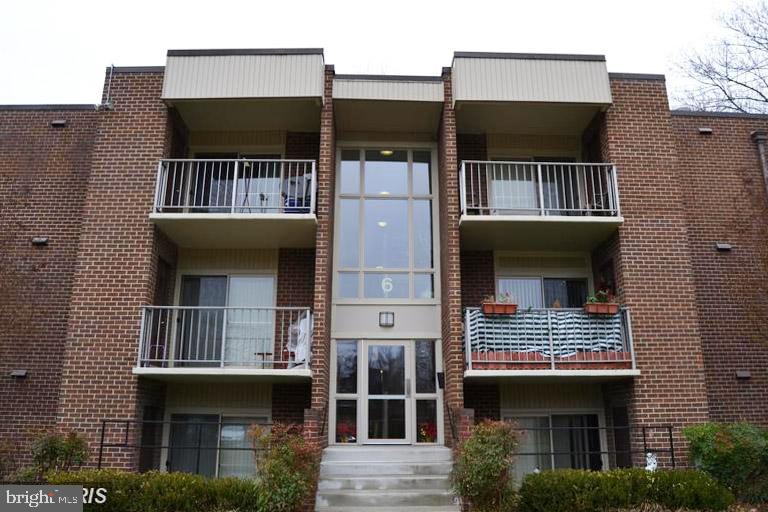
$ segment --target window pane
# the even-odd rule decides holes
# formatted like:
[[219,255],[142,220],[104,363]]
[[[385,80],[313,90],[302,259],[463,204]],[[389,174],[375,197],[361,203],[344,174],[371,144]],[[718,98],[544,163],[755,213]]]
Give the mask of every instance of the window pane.
[[369,273],[365,273],[364,278],[364,298],[409,298],[409,281],[408,274]]
[[342,199],[340,202],[340,240],[338,249],[340,254],[340,267],[359,267],[359,200],[355,199]]
[[368,402],[368,436],[371,439],[405,439],[405,399],[370,399]]
[[413,156],[413,195],[426,195],[431,194],[431,187],[430,170],[431,154],[427,151],[414,151]]
[[404,195],[408,193],[407,151],[375,150],[367,150],[365,154],[365,193],[382,195],[399,194]]
[[414,292],[416,298],[425,299],[434,298],[434,291],[433,274],[425,274],[414,274]]
[[408,223],[408,200],[365,200],[364,205],[364,216],[365,266],[369,268],[381,268],[385,269],[402,268],[408,268],[409,264]]
[[545,307],[561,307],[572,308],[581,307],[585,302],[587,293],[586,288],[586,281],[582,279],[549,279],[544,279],[544,285]]
[[531,455],[517,455],[515,460],[514,469],[516,480],[518,484],[522,482],[524,475],[552,468],[549,426],[549,417],[520,417],[511,419],[515,422],[522,433],[517,452]]
[[336,442],[341,443],[355,443],[357,440],[357,419],[356,410],[357,400],[336,400]]
[[369,345],[368,350],[368,395],[405,395],[405,349],[403,345]]
[[358,298],[358,292],[359,274],[356,272],[340,272],[338,275],[338,287],[337,296],[341,298]]
[[345,193],[360,194],[360,162],[359,151],[355,150],[342,151],[342,160],[340,168],[340,189],[341,193]]
[[357,341],[339,341],[337,344],[337,374],[336,393],[348,393],[353,394],[357,392]]
[[437,442],[436,400],[417,400],[416,405],[417,427],[417,442],[424,443],[433,443]]
[[252,446],[248,431],[251,425],[258,422],[266,423],[265,418],[229,417],[224,420],[221,430],[219,461],[219,477],[226,477],[231,476],[243,478],[251,477],[255,474],[256,468],[254,452],[250,449]]
[[563,468],[601,470],[602,466],[600,435],[597,415],[552,415],[552,422],[553,429],[552,436],[555,464],[555,468]]
[[418,340],[415,342],[416,354],[416,393],[436,393],[436,380],[435,375],[436,371],[435,358],[435,345],[433,340]]
[[537,278],[518,278],[508,279],[504,278],[498,280],[498,299],[505,296],[509,297],[511,302],[517,304],[521,309],[534,308],[542,308],[542,297],[541,280]]
[[413,234],[414,256],[414,267],[418,269],[423,269],[432,268],[433,264],[432,245],[432,226],[431,201],[427,200],[417,200],[413,202]]

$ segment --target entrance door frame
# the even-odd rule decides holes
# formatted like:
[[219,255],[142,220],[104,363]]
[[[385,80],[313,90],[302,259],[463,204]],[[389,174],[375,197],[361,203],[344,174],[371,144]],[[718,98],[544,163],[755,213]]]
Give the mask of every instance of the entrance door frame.
[[[403,444],[408,445],[413,443],[412,434],[414,402],[412,388],[414,380],[413,345],[412,340],[361,340],[361,353],[358,358],[359,369],[363,369],[361,401],[364,405],[359,414],[358,422],[363,428],[359,436],[362,444]],[[404,400],[405,424],[405,439],[368,439],[369,419],[368,414],[371,397],[369,389],[369,350],[370,346],[402,346],[404,351],[404,395],[373,395],[374,400],[390,399],[395,400]]]
[[[339,446],[388,445],[435,446],[443,446],[445,437],[444,428],[444,394],[438,383],[437,373],[443,373],[442,346],[439,339],[429,338],[379,339],[375,338],[355,339],[344,338],[342,339],[332,339],[331,345],[330,372],[327,421],[328,425],[328,444]],[[408,441],[383,442],[376,440],[369,442],[367,438],[368,419],[367,398],[367,345],[378,345],[387,343],[407,345],[407,364],[411,367],[410,380],[410,396],[407,400],[406,425]],[[358,347],[357,364],[357,393],[336,393],[337,373],[337,343],[355,341]],[[415,375],[415,347],[418,340],[429,340],[434,344],[435,364],[435,393],[417,393]],[[353,443],[337,443],[336,438],[336,400],[354,400],[357,405],[357,441]],[[437,441],[433,443],[417,442],[417,427],[416,405],[418,400],[436,400]]]

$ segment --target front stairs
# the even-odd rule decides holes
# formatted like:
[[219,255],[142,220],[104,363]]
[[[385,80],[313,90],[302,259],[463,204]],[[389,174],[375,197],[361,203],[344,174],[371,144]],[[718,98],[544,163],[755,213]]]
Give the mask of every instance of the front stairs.
[[442,446],[427,447],[423,446],[333,446],[323,451],[316,501],[316,511],[329,511],[348,512],[366,510],[377,512],[460,512],[450,488],[449,476],[452,466],[452,454],[450,449]]

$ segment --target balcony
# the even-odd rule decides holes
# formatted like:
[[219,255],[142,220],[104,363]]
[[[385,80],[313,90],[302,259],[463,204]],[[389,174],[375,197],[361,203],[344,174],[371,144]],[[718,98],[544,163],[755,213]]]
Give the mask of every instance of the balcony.
[[313,318],[309,308],[286,308],[264,307],[258,308],[163,306],[147,306],[142,309],[141,327],[138,360],[133,374],[165,379],[182,378],[191,376],[228,377],[268,377],[272,379],[311,378],[310,363]]
[[159,162],[154,208],[150,217],[154,223],[181,247],[242,248],[313,247],[315,242],[316,219],[315,214],[316,170],[314,160],[194,159],[172,159]]
[[612,234],[623,221],[620,213],[618,187],[615,165],[602,163],[543,163],[503,161],[463,161],[460,168],[461,232],[462,247],[472,249],[579,250],[591,250]]
[[465,312],[465,323],[466,377],[530,377],[543,376],[622,377],[640,375],[636,367],[632,342],[629,310],[625,308],[615,315],[590,315],[579,309],[539,309],[519,310],[515,315],[487,315],[477,308],[467,308]]

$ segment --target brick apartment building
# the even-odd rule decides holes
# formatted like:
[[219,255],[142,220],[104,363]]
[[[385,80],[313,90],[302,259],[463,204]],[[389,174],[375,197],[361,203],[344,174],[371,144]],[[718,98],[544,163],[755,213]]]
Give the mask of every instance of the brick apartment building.
[[[0,436],[23,449],[35,427],[77,430],[92,442],[91,464],[113,467],[191,471],[213,476],[247,474],[254,469],[245,429],[250,422],[298,422],[343,465],[406,453],[444,464],[428,447],[446,451],[479,418],[514,418],[526,432],[517,472],[552,467],[600,468],[645,463],[644,453],[655,452],[663,464],[685,463],[680,427],[708,420],[768,423],[768,338],[765,326],[768,236],[765,150],[768,116],[670,111],[663,76],[608,73],[603,56],[476,53],[455,53],[452,65],[435,76],[341,75],[324,62],[322,50],[169,50],[165,67],[107,68],[102,104],[0,106],[0,343]],[[612,314],[587,314],[582,307],[588,295],[608,289],[622,308]],[[518,305],[516,314],[487,314],[479,307],[488,295]]]

